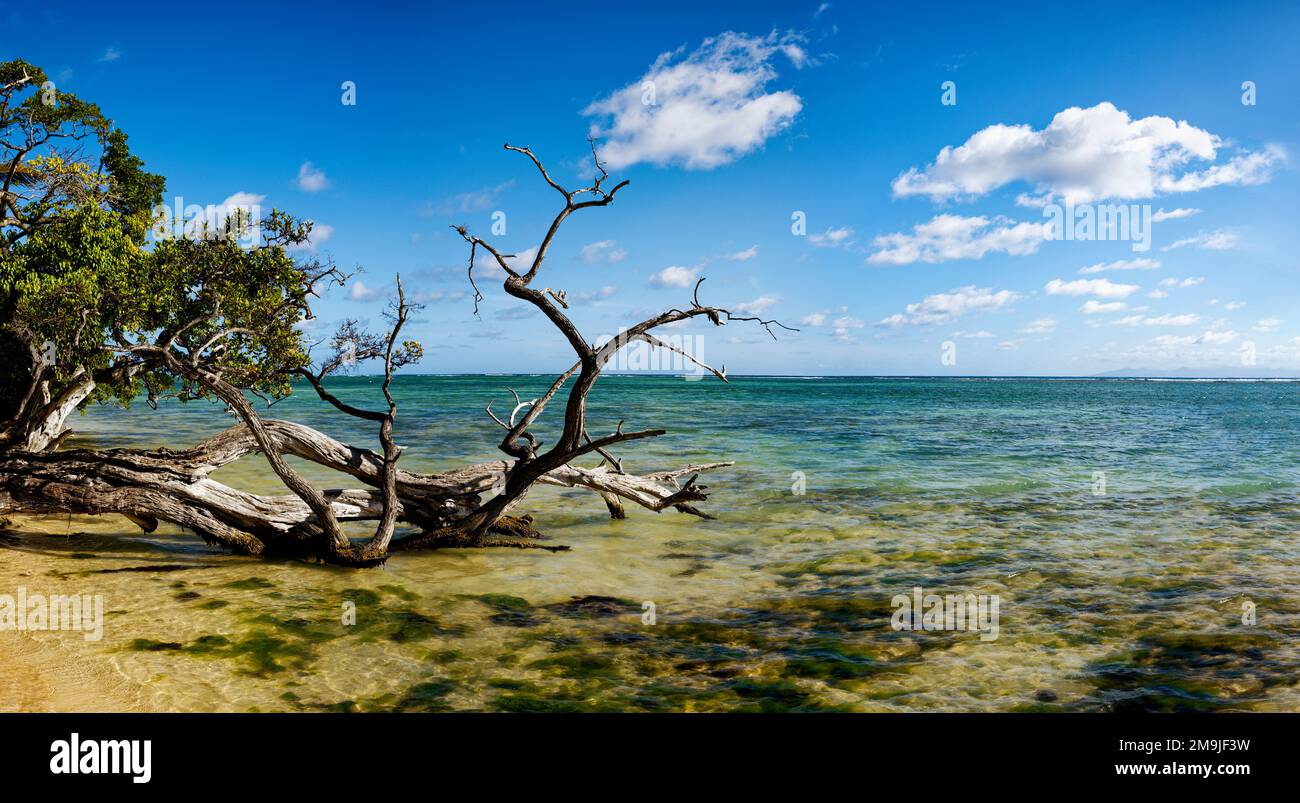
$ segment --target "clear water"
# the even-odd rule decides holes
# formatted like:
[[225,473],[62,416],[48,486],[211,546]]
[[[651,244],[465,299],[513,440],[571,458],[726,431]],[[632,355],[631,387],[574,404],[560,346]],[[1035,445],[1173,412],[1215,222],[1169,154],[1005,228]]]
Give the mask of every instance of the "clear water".
[[[104,594],[109,612],[102,641],[90,644],[75,633],[0,634],[13,665],[0,709],[253,710],[1300,710],[1300,504],[1300,386],[1294,383],[812,378],[738,378],[730,384],[665,377],[602,378],[590,405],[591,430],[666,426],[668,436],[620,449],[628,470],[651,471],[717,459],[737,464],[709,476],[711,521],[630,507],[627,521],[610,521],[598,496],[582,491],[538,488],[523,506],[567,553],[504,549],[399,554],[383,570],[359,571],[225,556],[175,529],[147,537],[120,518],[44,517],[15,520],[0,567],[0,592]],[[431,471],[498,456],[499,430],[481,410],[489,399],[540,393],[550,377],[400,377],[396,383],[405,468]],[[93,410],[76,422],[75,446],[185,446],[234,422],[209,404]],[[893,630],[891,599],[918,586],[934,594],[996,594],[1000,599],[999,636],[989,642],[970,632]],[[373,431],[298,392],[269,414],[310,424],[354,444],[373,444]],[[258,492],[282,493],[259,457],[250,456],[217,474],[223,481]],[[338,381],[339,394],[353,403],[375,403],[378,381],[357,376]],[[304,466],[323,487],[356,484]],[[356,606],[356,625],[341,622],[348,601]],[[655,624],[642,622],[646,602],[654,603]]]

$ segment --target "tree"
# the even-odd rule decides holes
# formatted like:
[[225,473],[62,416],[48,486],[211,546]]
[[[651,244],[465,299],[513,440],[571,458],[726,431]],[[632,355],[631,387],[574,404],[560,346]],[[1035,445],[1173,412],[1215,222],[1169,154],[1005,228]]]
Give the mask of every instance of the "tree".
[[[489,258],[505,272],[504,291],[537,307],[574,349],[576,360],[538,399],[521,400],[504,419],[488,403],[486,412],[505,432],[499,446],[506,459],[432,475],[403,471],[395,438],[397,406],[390,391],[394,370],[422,359],[421,344],[399,338],[412,310],[399,276],[385,334],[372,334],[347,320],[330,341],[332,354],[314,365],[300,329],[320,288],[350,278],[331,263],[295,258],[291,248],[308,240],[312,227],[276,210],[259,222],[236,212],[215,229],[147,244],[148,207],[162,198],[162,178],[148,174],[97,109],[63,94],[52,112],[39,93],[18,97],[43,83],[43,73],[22,61],[0,65],[0,129],[6,150],[0,282],[6,372],[21,389],[0,410],[0,512],[119,513],[151,533],[161,520],[180,525],[229,550],[247,554],[309,557],[347,566],[373,566],[402,549],[497,546],[554,549],[528,518],[510,514],[538,483],[591,489],[602,497],[612,517],[624,517],[623,499],[651,510],[706,515],[694,506],[708,497],[699,473],[731,464],[713,463],[644,475],[629,474],[611,451],[617,445],[665,434],[662,428],[589,435],[585,402],[602,370],[620,349],[636,342],[694,357],[652,334],[660,326],[701,316],[719,327],[731,321],[754,321],[771,333],[780,323],[701,304],[697,282],[690,305],[645,320],[598,347],[588,341],[568,317],[565,290],[534,285],[562,222],[578,211],[611,205],[627,180],[606,189],[607,175],[591,142],[596,177],[590,186],[571,191],[556,182],[529,148],[504,147],[527,157],[564,200],[528,267],[516,270],[500,250],[462,226],[454,227],[469,247],[467,278],[479,303],[476,260]],[[60,449],[70,411],[97,401],[127,405],[142,395],[151,406],[162,398],[221,401],[241,423],[188,449]],[[295,378],[341,413],[377,424],[381,452],[354,447],[301,424],[262,417],[255,401],[272,402],[292,392]],[[345,403],[329,390],[330,379],[345,363],[381,361],[385,410],[366,410]],[[259,497],[213,481],[213,470],[256,451],[291,493]],[[292,455],[350,476],[365,488],[323,491],[308,483],[284,458]],[[569,381],[560,435],[548,450],[533,429]],[[378,522],[370,539],[354,543],[342,525],[361,520]],[[97,142],[97,162],[78,148],[53,142]],[[722,381],[727,372],[696,362]],[[576,460],[598,456],[597,465],[583,468]],[[410,531],[396,538],[398,522]]]

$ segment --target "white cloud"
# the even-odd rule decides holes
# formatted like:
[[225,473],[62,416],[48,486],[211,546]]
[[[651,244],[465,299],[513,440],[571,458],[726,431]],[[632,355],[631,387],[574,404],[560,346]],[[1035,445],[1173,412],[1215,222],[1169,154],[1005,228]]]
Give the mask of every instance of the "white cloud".
[[108,63],[116,61],[120,59],[122,55],[121,51],[115,47],[110,46],[105,49],[97,60],[99,63]]
[[979,330],[973,332],[959,331],[953,332],[952,336],[956,338],[971,339],[989,339],[996,336],[987,330]]
[[1107,101],[1089,108],[1072,107],[1058,113],[1046,127],[1036,131],[1032,126],[996,124],[977,132],[959,147],[945,146],[930,166],[909,169],[892,182],[896,197],[923,195],[936,201],[981,195],[1015,182],[1029,183],[1039,195],[1037,199],[1022,195],[1022,204],[1042,204],[1048,197],[1075,203],[1106,199],[1139,199],[1167,193],[1189,192],[1221,184],[1256,184],[1269,180],[1273,167],[1286,157],[1281,147],[1271,146],[1260,152],[1243,154],[1200,172],[1181,172],[1193,159],[1212,163],[1223,143],[1219,137],[1184,121],[1154,115],[1136,120]]
[[670,266],[653,275],[650,280],[651,284],[660,287],[667,287],[684,288],[692,286],[695,282],[699,273],[700,268],[689,268],[678,266]]
[[893,327],[908,325],[932,325],[945,324],[956,320],[968,313],[998,310],[1020,298],[1019,294],[1006,290],[994,292],[991,288],[978,288],[972,285],[956,289],[949,292],[931,295],[919,302],[907,305],[905,313],[895,314],[880,321],[879,325]]
[[1131,326],[1190,326],[1200,322],[1201,316],[1194,314],[1166,314],[1158,316],[1152,316],[1134,315],[1119,319],[1113,323],[1118,325]]
[[1247,302],[1239,301],[1233,301],[1225,304],[1225,309],[1228,311],[1234,311],[1242,308],[1246,306]]
[[732,311],[743,314],[756,316],[760,315],[775,304],[779,299],[769,296],[762,296],[751,301],[739,303],[731,307]]
[[490,209],[502,194],[516,183],[512,178],[497,185],[457,194],[446,200],[436,203],[429,201],[425,202],[420,212],[423,217],[445,216],[460,213],[480,212]]
[[313,167],[311,161],[306,161],[300,167],[296,179],[297,187],[306,192],[317,192],[327,188],[329,183],[324,171]]
[[[482,269],[482,275],[490,278],[503,279],[507,276],[493,256],[480,250],[475,261],[475,268],[476,274]],[[531,266],[539,249],[535,246],[513,255],[503,255],[504,260],[509,267],[517,273],[526,273]]]
[[842,306],[836,311],[828,310],[809,314],[803,317],[801,321],[802,326],[817,328],[829,327],[831,336],[836,340],[845,343],[856,343],[853,332],[864,327],[865,322],[847,313],[849,308]]
[[598,291],[582,292],[577,295],[578,299],[584,302],[588,302],[607,299],[613,296],[616,292],[617,288],[613,286],[603,286]]
[[1197,208],[1178,208],[1168,211],[1161,208],[1151,216],[1152,222],[1160,222],[1168,220],[1187,218],[1200,213],[1202,211]]
[[1193,246],[1204,249],[1215,250],[1225,250],[1235,248],[1239,241],[1239,237],[1236,233],[1225,230],[1218,230],[1208,233],[1199,233],[1192,237],[1182,239],[1164,247],[1163,252],[1187,246]]
[[585,263],[592,264],[602,261],[614,264],[623,261],[628,254],[625,250],[617,248],[616,240],[608,239],[591,243],[585,246],[580,250],[579,257]]
[[1276,331],[1280,328],[1282,321],[1274,317],[1259,320],[1253,327],[1255,331],[1264,332],[1272,332]]
[[1141,289],[1139,285],[1119,284],[1104,279],[1080,279],[1067,282],[1060,279],[1053,279],[1045,285],[1046,292],[1050,295],[1065,295],[1074,296],[1091,295],[1100,298],[1126,298]]
[[[642,77],[585,108],[582,114],[596,118],[591,127],[591,135],[602,140],[600,157],[612,170],[643,162],[662,166],[672,164],[691,169],[709,169],[735,161],[762,146],[770,138],[788,127],[803,107],[801,99],[791,90],[768,91],[767,87],[778,75],[771,62],[779,51],[798,68],[809,61],[797,34],[773,32],[763,38],[730,31],[707,39],[694,51],[684,55],[684,48],[661,54]],[[654,103],[646,103],[651,91]]]
[[1120,260],[1107,263],[1100,263],[1084,267],[1079,270],[1080,274],[1089,275],[1109,271],[1140,270],[1149,270],[1158,269],[1161,264],[1158,260],[1146,258],[1139,258],[1131,260]]
[[290,246],[288,250],[295,251],[304,251],[313,252],[331,238],[335,231],[333,226],[313,221],[305,221],[312,224],[311,231],[306,242],[298,245]]
[[1027,334],[1046,334],[1054,332],[1057,326],[1057,322],[1054,318],[1048,317],[1043,317],[1030,322],[1021,332]]
[[734,261],[747,261],[754,258],[758,255],[759,246],[756,244],[747,249],[730,254],[727,259]]
[[348,299],[354,301],[371,301],[379,297],[383,291],[369,287],[359,279],[350,283],[348,290]]
[[[1205,282],[1205,277],[1189,277],[1180,279],[1171,277],[1165,279],[1160,282],[1160,287],[1175,288],[1188,288],[1197,286]],[[1212,303],[1218,302],[1216,298]]]
[[[495,258],[484,249],[479,249],[476,255],[474,263],[474,277],[481,279],[505,279],[507,275]],[[503,255],[503,259],[510,268],[518,273],[526,273],[536,256],[537,247],[532,247],[513,255]]]
[[979,259],[988,253],[1005,253],[1013,255],[1025,255],[1035,253],[1043,241],[1048,228],[1046,223],[1013,222],[1004,218],[966,217],[944,213],[913,227],[912,233],[895,233],[875,237],[873,244],[878,250],[869,256],[867,262],[874,264],[911,264],[917,261],[935,263],[956,259]]
[[847,249],[854,244],[853,235],[855,230],[851,227],[846,226],[837,228],[831,227],[822,233],[814,233],[808,237],[809,242],[816,247],[825,248],[840,248]]
[[1166,335],[1155,338],[1154,342],[1159,345],[1164,346],[1195,345],[1221,345],[1232,342],[1239,336],[1235,331],[1224,331],[1220,332],[1208,330],[1201,335],[1181,336]]
[[203,231],[222,231],[229,219],[241,212],[241,219],[255,226],[262,217],[260,206],[265,199],[264,195],[243,191],[239,191],[229,196],[219,204],[209,204],[203,207],[203,215],[192,215],[187,211],[184,218],[172,224],[182,226],[186,237],[200,236]]
[[227,209],[246,208],[260,205],[265,200],[265,196],[258,194],[241,191],[233,194],[223,201],[221,206]]
[[1163,189],[1167,192],[1192,192],[1220,185],[1256,185],[1265,183],[1272,177],[1273,169],[1286,160],[1286,151],[1280,145],[1268,145],[1261,151],[1239,154],[1222,165],[1214,165],[1202,171],[1187,173],[1176,179],[1171,179]]
[[831,325],[833,338],[841,342],[848,343],[854,342],[851,331],[863,328],[865,324],[861,320],[851,316],[845,315],[836,318]]
[[335,229],[332,225],[313,222],[312,229],[309,235],[308,242],[313,248],[322,244],[333,236]]
[[1112,302],[1100,302],[1089,298],[1080,308],[1080,312],[1084,314],[1097,314],[1121,311],[1127,308],[1127,303],[1118,301]]

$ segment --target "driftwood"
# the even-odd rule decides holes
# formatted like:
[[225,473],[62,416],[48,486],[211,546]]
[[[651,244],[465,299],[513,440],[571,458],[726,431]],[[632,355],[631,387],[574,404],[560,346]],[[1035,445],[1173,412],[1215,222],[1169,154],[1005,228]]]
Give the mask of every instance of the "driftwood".
[[[568,216],[582,210],[611,204],[627,180],[605,190],[606,172],[596,157],[596,178],[590,186],[570,192],[555,182],[531,150],[507,145],[505,149],[525,155],[564,200],[530,264],[517,270],[506,255],[462,226],[453,227],[469,246],[468,276],[476,310],[481,299],[475,275],[476,259],[486,253],[506,275],[503,291],[538,308],[573,348],[578,361],[535,400],[514,399],[513,411],[503,420],[488,403],[486,413],[506,431],[498,447],[508,459],[424,475],[397,468],[401,453],[393,438],[397,407],[389,391],[394,369],[419,359],[419,345],[397,339],[410,311],[400,280],[387,336],[360,334],[349,321],[335,338],[336,353],[317,367],[296,370],[320,397],[343,414],[378,424],[381,452],[354,447],[301,424],[262,418],[246,394],[249,389],[227,375],[222,359],[225,343],[253,333],[222,323],[220,297],[199,318],[145,340],[113,332],[103,350],[114,354],[113,372],[163,370],[225,403],[242,423],[188,449],[59,450],[67,415],[94,390],[95,378],[88,374],[54,399],[42,381],[41,355],[33,347],[32,392],[19,428],[12,418],[6,425],[23,436],[0,440],[0,512],[120,514],[150,533],[160,521],[172,522],[232,551],[248,554],[308,556],[343,565],[370,566],[383,562],[392,551],[422,548],[501,546],[559,548],[542,544],[530,518],[509,515],[534,485],[541,484],[587,489],[599,496],[613,518],[625,517],[624,500],[655,512],[670,510],[705,517],[695,505],[708,497],[698,475],[732,463],[711,463],[644,475],[629,474],[611,451],[617,445],[665,434],[661,429],[625,431],[621,421],[608,435],[589,435],[585,402],[602,370],[621,348],[638,341],[677,352],[725,382],[727,369],[708,366],[651,334],[659,326],[701,317],[720,327],[730,321],[754,321],[771,333],[780,323],[701,304],[697,282],[690,306],[670,310],[631,327],[600,347],[589,342],[567,316],[566,290],[534,286],[557,230]],[[363,410],[342,402],[327,389],[328,377],[345,363],[367,359],[383,361],[385,410]],[[214,470],[252,453],[260,453],[291,494],[264,497],[234,489],[210,478]],[[299,457],[357,480],[364,488],[317,490],[290,466],[285,456]],[[531,429],[569,381],[560,435],[548,450]],[[284,302],[310,317],[307,300],[321,284],[347,279],[330,265],[306,277],[302,291]],[[372,537],[357,542],[343,529],[346,522],[377,521]],[[600,457],[595,467],[581,467],[576,460]],[[399,521],[415,531],[395,538]]]
[[[241,423],[187,450],[88,449],[11,454],[0,459],[0,512],[118,514],[128,517],[148,533],[161,521],[173,522],[233,551],[246,554],[307,554],[320,539],[321,529],[311,509],[295,495],[263,496],[237,490],[210,478],[214,471],[259,449],[256,441]],[[411,544],[395,541],[393,549],[469,545],[456,524],[481,507],[481,496],[503,486],[511,465],[507,460],[470,465],[433,475],[397,470],[395,519],[423,531],[443,533],[440,537],[407,536]],[[384,512],[384,456],[336,441],[311,428],[287,421],[265,420],[265,428],[282,454],[295,456],[349,475],[370,488],[323,491],[338,522],[381,520]],[[713,463],[648,475],[622,474],[608,467],[584,468],[565,465],[541,478],[543,484],[586,489],[630,501],[649,510],[684,509],[705,498],[704,486],[680,478],[732,464]],[[502,528],[510,535],[536,537],[514,524]]]

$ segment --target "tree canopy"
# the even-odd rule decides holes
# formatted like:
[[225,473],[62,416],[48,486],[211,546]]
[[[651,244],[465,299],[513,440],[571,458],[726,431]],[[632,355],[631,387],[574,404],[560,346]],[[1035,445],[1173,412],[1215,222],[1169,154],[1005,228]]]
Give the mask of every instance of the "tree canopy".
[[[235,386],[275,398],[287,393],[293,372],[309,364],[298,323],[310,314],[309,299],[320,282],[343,278],[332,266],[295,258],[291,248],[306,241],[311,226],[275,210],[262,221],[226,220],[222,230],[191,232],[192,236],[149,238],[165,186],[163,177],[149,172],[127,146],[127,137],[96,105],[56,90],[39,67],[20,60],[0,64],[0,330],[0,367],[15,380],[0,387],[0,442],[41,446],[28,436],[55,404],[73,408],[97,401],[129,402],[145,392],[150,400],[166,394],[186,400],[211,393],[189,369],[202,365]],[[261,237],[248,248],[237,237],[248,225],[256,225]]]

